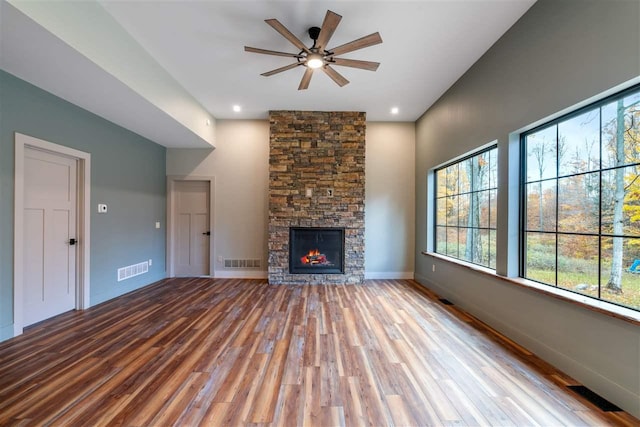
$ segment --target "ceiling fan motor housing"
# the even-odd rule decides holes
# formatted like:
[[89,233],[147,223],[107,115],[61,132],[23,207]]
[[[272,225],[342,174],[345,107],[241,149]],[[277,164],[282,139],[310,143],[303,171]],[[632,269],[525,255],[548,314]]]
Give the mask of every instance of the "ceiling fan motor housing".
[[308,30],[309,35],[312,40],[314,40],[314,45],[315,43],[315,42],[318,38],[321,30],[321,28],[317,27],[310,27]]

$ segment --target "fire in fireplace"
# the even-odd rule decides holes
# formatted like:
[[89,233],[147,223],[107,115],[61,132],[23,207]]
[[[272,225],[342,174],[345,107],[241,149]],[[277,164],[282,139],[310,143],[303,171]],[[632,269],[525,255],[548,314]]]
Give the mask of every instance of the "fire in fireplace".
[[315,250],[310,250],[307,254],[300,258],[303,265],[308,265],[306,264],[315,265],[333,265],[327,258],[326,254],[321,254],[318,249],[313,249]]
[[344,274],[344,228],[290,227],[289,269],[291,274]]

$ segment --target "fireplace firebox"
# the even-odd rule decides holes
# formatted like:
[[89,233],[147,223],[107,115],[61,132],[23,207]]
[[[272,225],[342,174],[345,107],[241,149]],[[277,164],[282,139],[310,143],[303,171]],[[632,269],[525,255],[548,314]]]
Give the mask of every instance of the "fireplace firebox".
[[293,227],[291,227],[289,233],[290,237],[289,256],[289,270],[290,274],[344,274],[344,249],[345,243],[344,232],[344,228]]

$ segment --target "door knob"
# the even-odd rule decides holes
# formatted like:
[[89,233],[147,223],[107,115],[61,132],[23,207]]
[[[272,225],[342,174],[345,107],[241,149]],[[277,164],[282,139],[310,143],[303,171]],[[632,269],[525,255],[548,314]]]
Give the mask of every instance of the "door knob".
[[201,233],[204,235],[210,236],[211,234],[211,232],[209,231]]
[[69,245],[72,246],[76,244],[77,240],[74,238],[70,238],[69,241]]

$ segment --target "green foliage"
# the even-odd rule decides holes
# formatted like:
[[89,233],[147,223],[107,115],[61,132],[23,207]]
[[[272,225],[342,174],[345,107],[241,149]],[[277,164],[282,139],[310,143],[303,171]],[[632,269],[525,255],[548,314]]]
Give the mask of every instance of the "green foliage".
[[[555,271],[555,253],[551,251],[545,245],[530,245],[527,249],[527,271],[532,270],[548,270]],[[597,261],[573,258],[564,256],[558,256],[558,270],[563,272],[572,271],[582,274],[597,274],[598,268]],[[555,279],[555,273],[551,282],[547,282],[554,285]]]

